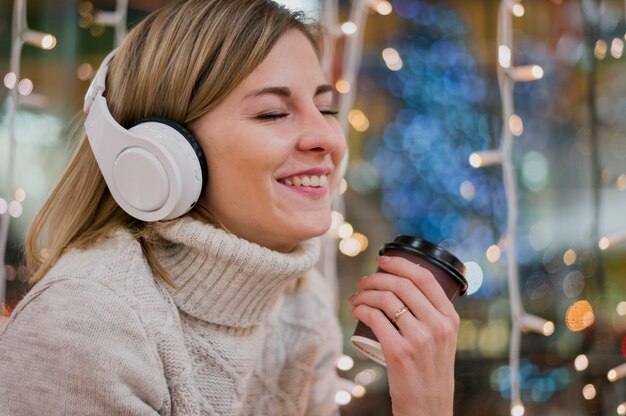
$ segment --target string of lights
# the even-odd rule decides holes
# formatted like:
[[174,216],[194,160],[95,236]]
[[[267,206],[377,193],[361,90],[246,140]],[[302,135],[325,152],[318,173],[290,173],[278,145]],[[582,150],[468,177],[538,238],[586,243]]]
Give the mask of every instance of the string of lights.
[[4,187],[7,198],[0,198],[0,307],[3,317],[4,313],[6,280],[6,268],[5,259],[11,219],[20,217],[23,211],[22,204],[26,196],[25,190],[17,186],[15,182],[15,171],[16,149],[17,145],[16,136],[17,135],[15,122],[17,113],[23,102],[22,96],[28,96],[33,88],[32,82],[27,79],[20,80],[22,51],[24,45],[31,45],[46,50],[53,49],[56,45],[56,38],[51,34],[33,30],[28,27],[26,15],[27,9],[27,0],[15,0],[13,6],[11,47],[10,56],[10,72],[5,76],[4,83],[10,90],[8,111],[6,116],[8,127],[8,150],[6,159],[4,176],[5,180]]
[[498,61],[497,72],[502,108],[502,129],[499,149],[475,152],[470,155],[469,164],[476,168],[501,164],[507,207],[506,241],[507,247],[507,277],[509,292],[512,329],[509,344],[509,361],[511,392],[510,413],[514,416],[522,416],[525,410],[521,399],[520,378],[520,349],[522,332],[534,332],[547,336],[554,332],[554,323],[526,312],[522,304],[519,285],[519,266],[517,256],[517,242],[518,200],[517,177],[512,158],[513,138],[522,134],[523,122],[520,116],[515,114],[513,96],[516,82],[524,82],[537,80],[543,78],[543,70],[539,65],[513,66],[514,57],[513,28],[513,17],[522,17],[526,11],[520,0],[501,0],[498,11],[497,50]]

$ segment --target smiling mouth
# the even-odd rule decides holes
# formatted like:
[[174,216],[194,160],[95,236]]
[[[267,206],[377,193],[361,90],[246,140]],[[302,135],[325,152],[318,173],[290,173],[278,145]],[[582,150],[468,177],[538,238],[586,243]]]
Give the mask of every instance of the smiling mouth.
[[297,187],[306,187],[319,188],[324,187],[328,184],[327,175],[309,175],[307,176],[301,175],[284,178],[278,181],[288,186]]

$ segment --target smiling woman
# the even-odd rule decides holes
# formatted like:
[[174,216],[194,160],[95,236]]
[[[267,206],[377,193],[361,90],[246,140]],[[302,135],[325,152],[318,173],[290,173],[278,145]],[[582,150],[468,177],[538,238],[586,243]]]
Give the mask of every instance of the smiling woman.
[[[334,115],[332,90],[319,67],[316,28],[271,0],[180,0],[154,12],[131,31],[121,47],[106,56],[85,97],[85,133],[68,168],[30,228],[25,247],[34,285],[0,330],[0,410],[8,415],[73,415],[96,414],[137,415],[337,415],[335,363],[340,352],[341,335],[333,307],[334,289],[314,268],[320,252],[318,239],[331,225],[331,202],[340,178],[339,166],[347,145]],[[458,316],[430,272],[402,259],[380,258],[380,271],[360,282],[361,293],[351,299],[354,317],[370,326],[378,338],[387,361],[394,415],[452,413],[454,353]],[[387,317],[406,303],[396,328]]]
[[300,30],[291,29],[281,36],[263,62],[217,106],[190,124],[204,151],[211,170],[208,189],[198,203],[218,218],[225,228],[237,235],[266,247],[285,252],[290,251],[301,242],[322,234],[330,227],[330,205],[333,192],[339,181],[339,165],[345,152],[346,143],[332,109],[333,88],[326,84],[317,56],[309,39]]

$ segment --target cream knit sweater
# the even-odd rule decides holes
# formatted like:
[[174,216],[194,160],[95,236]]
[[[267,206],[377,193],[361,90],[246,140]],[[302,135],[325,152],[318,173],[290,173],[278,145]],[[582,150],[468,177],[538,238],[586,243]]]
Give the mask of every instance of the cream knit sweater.
[[[148,268],[139,245],[128,233],[120,232],[113,238],[90,250],[68,252],[56,265],[23,299],[0,330],[0,415],[22,416],[45,415],[312,415],[319,416],[339,413],[333,399],[336,387],[335,361],[340,350],[341,336],[332,306],[333,289],[313,268],[320,249],[314,241],[306,242],[290,255],[272,251],[184,216],[161,233],[168,243],[156,254],[178,288],[173,289],[154,277]],[[293,283],[305,274],[304,286],[294,289]]]

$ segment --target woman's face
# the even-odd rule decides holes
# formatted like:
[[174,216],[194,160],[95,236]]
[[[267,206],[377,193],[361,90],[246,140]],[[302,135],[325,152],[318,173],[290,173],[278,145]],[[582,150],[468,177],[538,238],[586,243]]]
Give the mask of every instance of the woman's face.
[[288,252],[301,241],[323,234],[329,227],[331,219],[330,210],[332,196],[339,180],[339,166],[346,151],[346,142],[338,123],[332,113],[332,88],[325,80],[318,59],[308,38],[300,30],[290,29],[282,35],[263,62],[217,106],[190,125],[207,158],[209,174],[208,187],[198,204],[209,210],[225,227],[236,235],[271,249]]

